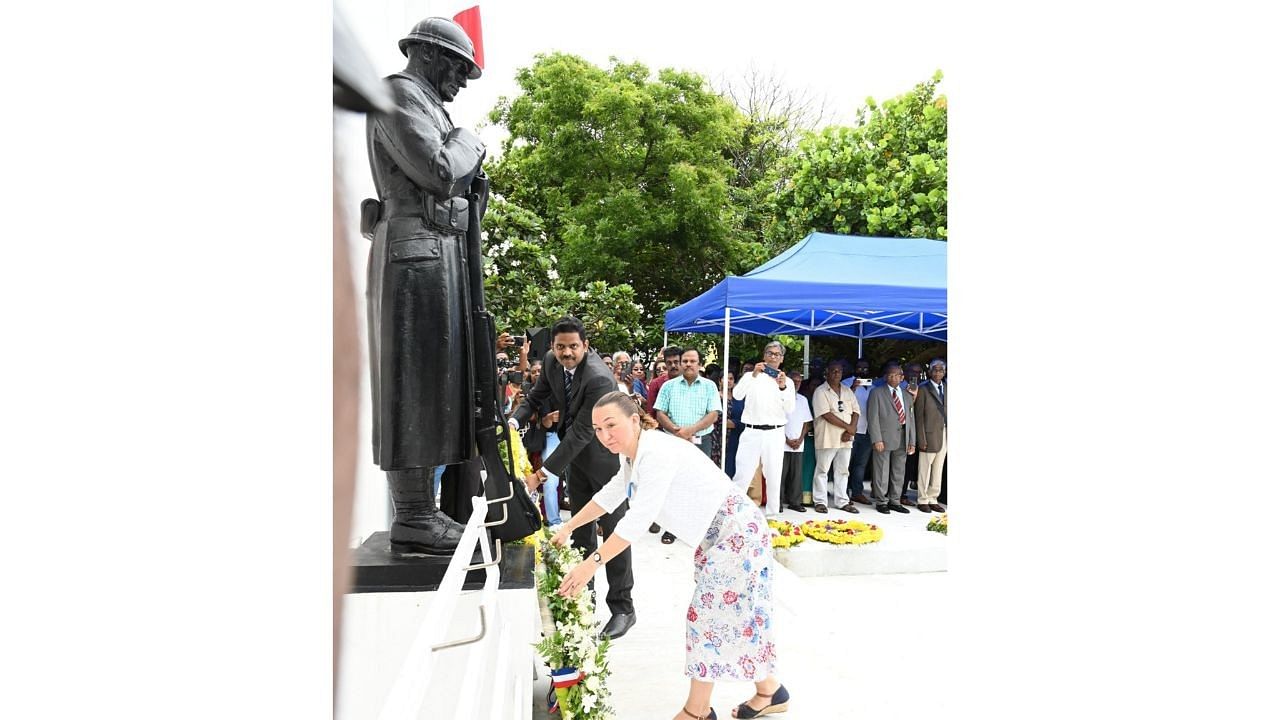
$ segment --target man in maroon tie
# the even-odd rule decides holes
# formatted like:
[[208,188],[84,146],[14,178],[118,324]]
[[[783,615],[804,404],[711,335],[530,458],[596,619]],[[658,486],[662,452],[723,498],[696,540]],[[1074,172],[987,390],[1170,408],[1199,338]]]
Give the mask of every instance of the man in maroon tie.
[[899,386],[904,378],[902,368],[896,363],[887,363],[884,372],[885,383],[872,389],[867,397],[868,433],[872,445],[873,497],[877,511],[886,514],[891,511],[908,512],[898,501],[903,494],[906,458],[915,452],[915,421],[911,394]]

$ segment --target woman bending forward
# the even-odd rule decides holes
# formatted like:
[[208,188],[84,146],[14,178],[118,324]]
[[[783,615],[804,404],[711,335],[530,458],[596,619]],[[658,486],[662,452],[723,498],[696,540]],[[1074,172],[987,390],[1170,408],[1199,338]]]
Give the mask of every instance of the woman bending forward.
[[752,681],[757,695],[735,709],[735,718],[749,718],[786,711],[790,695],[776,678],[771,595],[773,564],[769,529],[760,510],[699,448],[686,440],[661,432],[631,397],[618,391],[603,396],[593,408],[592,419],[596,437],[608,450],[622,456],[620,471],[552,539],[557,544],[566,545],[573,530],[617,508],[629,496],[630,508],[611,535],[594,555],[575,566],[565,577],[558,593],[574,597],[592,578],[596,570],[645,534],[650,524],[655,522],[690,546],[697,544],[693,557],[695,589],[687,614],[685,675],[691,679],[688,699],[672,720],[716,720],[709,701],[716,680]]

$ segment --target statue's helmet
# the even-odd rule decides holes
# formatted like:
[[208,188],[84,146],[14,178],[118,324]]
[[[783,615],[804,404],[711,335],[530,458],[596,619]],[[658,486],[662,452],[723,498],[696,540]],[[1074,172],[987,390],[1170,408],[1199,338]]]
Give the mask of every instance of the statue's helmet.
[[475,61],[473,42],[462,28],[455,22],[449,19],[440,17],[430,17],[416,24],[406,37],[400,40],[398,44],[400,51],[407,57],[409,44],[417,42],[432,44],[445,49],[465,59],[470,64],[469,80],[479,79],[482,71]]

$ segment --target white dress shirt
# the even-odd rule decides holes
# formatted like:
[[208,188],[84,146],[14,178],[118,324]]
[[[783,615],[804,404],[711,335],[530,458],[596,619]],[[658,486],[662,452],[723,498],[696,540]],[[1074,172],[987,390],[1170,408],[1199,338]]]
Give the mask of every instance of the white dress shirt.
[[[784,433],[787,439],[803,438],[804,423],[813,421],[813,417],[808,400],[802,395],[797,394],[793,397],[795,401],[793,410],[788,414]],[[804,443],[799,448],[793,449],[788,445],[784,445],[784,452],[804,453]]]
[[870,387],[862,386],[853,387],[852,383],[857,379],[852,377],[842,380],[842,384],[846,387],[850,387],[853,391],[858,404],[858,412],[859,416],[856,431],[857,434],[867,434],[867,401],[870,390]]
[[[616,526],[615,533],[632,543],[645,536],[650,525],[654,522],[691,547],[701,543],[714,517],[731,494],[745,495],[696,444],[658,430],[641,431],[634,463],[622,455],[619,472],[592,497],[593,501],[611,513],[627,498],[628,484],[631,488],[629,509]],[[774,392],[781,394],[774,385]]]
[[784,378],[786,386],[784,390],[779,390],[775,379],[762,371],[758,376],[748,373],[733,387],[733,399],[745,400],[744,408],[741,419],[744,424],[760,425],[783,426],[787,423],[788,416],[795,407],[796,397],[794,385],[789,377]]

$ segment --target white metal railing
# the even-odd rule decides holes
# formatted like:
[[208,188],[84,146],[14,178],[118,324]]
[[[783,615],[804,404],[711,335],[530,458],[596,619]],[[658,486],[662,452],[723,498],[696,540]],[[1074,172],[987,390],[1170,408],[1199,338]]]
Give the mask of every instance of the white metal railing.
[[[434,593],[430,612],[419,627],[415,638],[379,713],[378,720],[409,720],[419,716],[429,687],[434,666],[442,651],[481,641],[492,625],[498,626],[496,594],[499,577],[498,565],[502,555],[502,544],[496,544],[496,553],[490,550],[488,527],[505,521],[505,504],[503,518],[492,523],[484,523],[489,503],[504,502],[504,498],[488,501],[481,495],[472,499],[473,509],[458,546],[451,558],[438,590]],[[451,623],[467,571],[484,568],[486,575],[478,608],[479,629],[474,636],[445,641],[444,635]],[[483,660],[480,653],[466,653],[466,677],[480,674],[471,672],[471,664]],[[474,565],[468,564],[478,543],[483,561]]]

